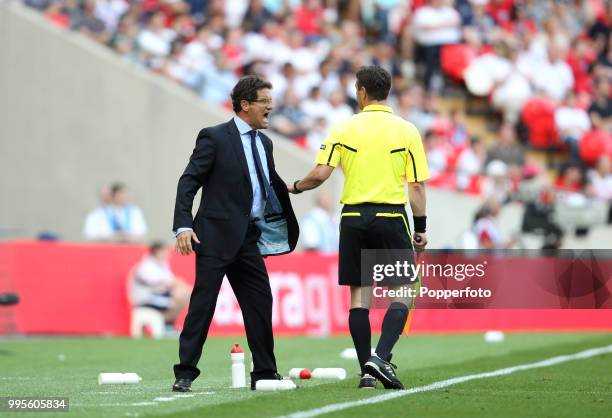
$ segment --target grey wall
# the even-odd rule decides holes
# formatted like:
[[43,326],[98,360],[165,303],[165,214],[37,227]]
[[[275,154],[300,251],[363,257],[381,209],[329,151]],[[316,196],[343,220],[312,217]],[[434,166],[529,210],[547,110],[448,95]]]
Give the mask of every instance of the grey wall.
[[[228,120],[232,115],[208,106],[187,90],[125,61],[115,54],[78,34],[57,29],[46,23],[37,12],[24,8],[18,2],[0,2],[0,237],[32,236],[43,230],[57,231],[65,239],[80,240],[84,217],[97,203],[97,189],[115,179],[127,182],[134,202],[143,208],[150,230],[149,238],[170,236],[176,184],[193,147],[196,134],[202,127]],[[275,158],[279,174],[288,180],[298,178],[314,165],[312,160],[285,140],[273,137],[275,141]],[[295,199],[298,216],[311,206],[312,198]]]

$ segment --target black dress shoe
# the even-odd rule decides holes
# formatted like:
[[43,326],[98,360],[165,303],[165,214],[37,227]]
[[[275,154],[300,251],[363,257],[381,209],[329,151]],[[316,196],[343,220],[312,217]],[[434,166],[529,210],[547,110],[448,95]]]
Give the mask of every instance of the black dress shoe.
[[178,379],[177,379],[172,387],[172,391],[175,392],[191,392],[192,390],[191,386],[192,382],[192,380],[187,378],[180,378]]
[[274,373],[269,376],[261,376],[255,379],[253,377],[251,380],[251,390],[256,390],[256,382],[259,380],[283,380],[283,378],[280,374],[276,373]]

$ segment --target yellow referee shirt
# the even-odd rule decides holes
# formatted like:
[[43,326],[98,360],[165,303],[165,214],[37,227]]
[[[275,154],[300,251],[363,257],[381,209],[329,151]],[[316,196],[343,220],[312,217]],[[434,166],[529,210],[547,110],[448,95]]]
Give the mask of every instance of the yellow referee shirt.
[[340,162],[345,176],[343,193],[341,199],[342,204],[378,203],[393,204],[406,204],[407,200],[404,185],[405,179],[409,182],[420,182],[429,178],[429,172],[420,135],[415,126],[394,114],[390,107],[382,105],[368,105],[361,112],[333,128],[322,144],[316,160],[316,164],[323,164],[336,167]]

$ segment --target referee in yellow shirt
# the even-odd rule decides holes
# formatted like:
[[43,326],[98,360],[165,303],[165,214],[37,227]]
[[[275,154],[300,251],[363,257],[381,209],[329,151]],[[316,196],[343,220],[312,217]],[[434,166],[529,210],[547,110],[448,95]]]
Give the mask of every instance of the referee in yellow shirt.
[[[372,279],[364,281],[361,275],[361,249],[398,250],[423,250],[427,244],[426,229],[426,197],[424,181],[430,178],[421,138],[414,125],[395,115],[390,107],[385,105],[391,86],[391,78],[388,72],[379,66],[366,66],[357,71],[356,92],[361,112],[333,128],[322,144],[316,160],[317,166],[304,178],[288,186],[290,192],[296,194],[318,187],[330,176],[334,168],[340,163],[344,172],[344,187],[341,201],[344,205],[340,229],[339,260],[339,285],[351,286],[351,308],[349,312],[349,328],[357,353],[361,369],[359,388],[375,388],[377,379],[388,389],[404,389],[394,372],[395,366],[390,363],[392,350],[405,326],[411,301],[408,296],[393,298],[385,315],[375,355],[371,355],[371,331],[369,315],[372,293]],[[404,186],[408,182],[409,200],[413,215],[414,235],[410,234],[405,207],[407,200]],[[387,286],[391,290],[404,289],[409,282],[396,282]]]

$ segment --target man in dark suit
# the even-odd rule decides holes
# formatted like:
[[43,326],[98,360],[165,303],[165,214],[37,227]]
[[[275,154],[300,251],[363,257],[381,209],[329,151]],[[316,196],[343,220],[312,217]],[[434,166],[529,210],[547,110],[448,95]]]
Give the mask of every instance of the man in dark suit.
[[[257,129],[267,129],[272,108],[271,84],[255,76],[245,76],[238,81],[231,94],[235,117],[226,123],[202,129],[198,135],[195,147],[185,170],[178,183],[173,226],[176,236],[176,249],[184,256],[196,252],[196,279],[183,329],[180,336],[179,363],[174,366],[176,380],[172,390],[182,392],[191,391],[191,383],[201,373],[197,366],[214,312],[217,298],[223,278],[226,274],[242,310],[248,342],[252,355],[254,367],[251,373],[251,388],[255,389],[255,381],[262,379],[278,379],[275,357],[272,324],[272,295],[263,256],[286,254],[295,248],[299,232],[297,222],[291,206],[286,185],[275,171],[272,141]],[[203,191],[199,208],[194,220],[191,213],[194,196],[201,186]]]

